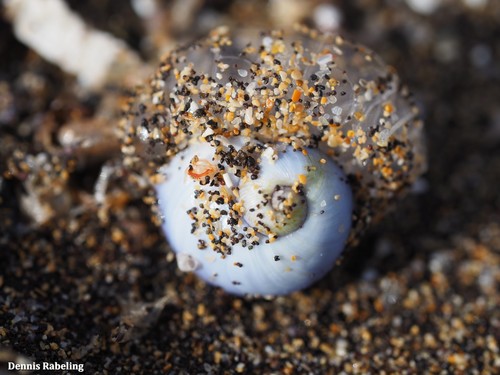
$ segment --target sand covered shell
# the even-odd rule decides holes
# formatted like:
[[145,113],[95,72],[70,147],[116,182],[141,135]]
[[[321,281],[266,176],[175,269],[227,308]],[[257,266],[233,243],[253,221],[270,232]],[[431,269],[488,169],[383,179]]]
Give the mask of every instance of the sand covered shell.
[[203,39],[167,55],[149,84],[136,93],[124,124],[124,151],[127,163],[150,174],[155,185],[166,236],[175,252],[181,269],[194,272],[209,282],[237,294],[285,294],[307,286],[329,271],[345,247],[355,244],[364,230],[388,210],[425,169],[425,157],[422,136],[422,124],[417,118],[417,112],[393,69],[367,48],[347,42],[338,36],[326,35],[304,28],[290,35],[277,31],[263,33],[249,30],[232,32],[220,27]]

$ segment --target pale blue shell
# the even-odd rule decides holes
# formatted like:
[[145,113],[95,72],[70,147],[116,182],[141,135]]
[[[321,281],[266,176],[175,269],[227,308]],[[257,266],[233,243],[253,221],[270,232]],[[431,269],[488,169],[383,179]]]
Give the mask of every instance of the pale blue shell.
[[[196,182],[185,173],[193,156],[209,160],[213,157],[213,148],[207,143],[194,143],[188,149],[177,154],[162,171],[165,176],[165,182],[156,187],[160,210],[164,216],[163,228],[171,246],[177,254],[181,269],[192,270],[201,278],[234,294],[283,295],[306,287],[326,274],[333,266],[336,260],[343,250],[350,231],[353,202],[351,190],[341,169],[330,159],[323,163],[327,157],[317,150],[308,150],[307,157],[299,152],[293,152],[291,147],[287,147],[285,152],[280,152],[275,162],[262,158],[259,179],[248,183],[257,183],[262,179],[272,180],[278,184],[286,184],[297,180],[299,174],[308,174],[307,167],[316,167],[315,177],[310,174],[305,189],[308,206],[308,214],[303,226],[296,231],[281,237],[272,243],[261,243],[250,250],[238,244],[232,247],[232,253],[224,257],[209,248],[201,250],[197,246],[199,238],[207,240],[205,233],[191,233],[191,221],[185,211],[196,205],[193,192],[198,188]],[[235,176],[231,176],[233,183],[238,186],[239,180]],[[205,188],[206,192],[214,188]]]

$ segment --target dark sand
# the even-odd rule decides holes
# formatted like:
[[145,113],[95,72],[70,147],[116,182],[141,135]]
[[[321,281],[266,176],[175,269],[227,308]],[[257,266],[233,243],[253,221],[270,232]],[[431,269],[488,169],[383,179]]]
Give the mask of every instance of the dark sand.
[[[395,66],[418,100],[426,126],[429,171],[397,209],[365,237],[326,278],[304,291],[271,300],[235,298],[179,271],[159,228],[152,222],[150,209],[130,175],[114,177],[104,207],[96,207],[90,195],[102,164],[109,159],[119,166],[119,152],[104,155],[100,160],[72,167],[71,158],[79,154],[57,155],[56,129],[68,122],[91,118],[104,95],[81,95],[74,80],[14,40],[9,23],[0,20],[0,286],[0,361],[70,362],[84,364],[85,373],[290,373],[498,373],[500,366],[500,193],[500,2],[491,0],[486,8],[472,9],[459,0],[443,1],[444,5],[428,16],[416,14],[398,1],[345,1],[338,6],[344,15],[342,34],[377,51],[388,62]],[[69,1],[90,24],[114,33],[138,49],[145,30],[127,3]],[[235,2],[208,1],[190,27],[173,29],[173,40],[184,40],[203,32],[200,19],[209,12],[254,24],[269,24],[271,20],[257,20],[258,9]],[[55,217],[39,226],[19,207],[30,175],[41,178],[34,185],[41,200],[45,193],[58,208]],[[46,172],[34,172],[27,155],[47,154]],[[56,203],[50,192],[60,189]],[[142,45],[141,54],[149,53]]]

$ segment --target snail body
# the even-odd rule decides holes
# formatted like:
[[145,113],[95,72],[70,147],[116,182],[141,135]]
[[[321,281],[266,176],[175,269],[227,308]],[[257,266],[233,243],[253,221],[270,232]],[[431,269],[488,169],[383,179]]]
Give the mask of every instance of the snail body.
[[226,29],[218,29],[199,42],[173,52],[164,60],[150,84],[136,94],[125,125],[125,152],[128,162],[148,171],[153,177],[165,234],[177,256],[180,270],[194,272],[203,279],[232,293],[278,295],[304,288],[328,272],[345,247],[354,244],[368,225],[381,216],[425,168],[421,125],[395,73],[370,51],[334,36],[324,35],[302,28],[295,34],[241,32],[233,36]]

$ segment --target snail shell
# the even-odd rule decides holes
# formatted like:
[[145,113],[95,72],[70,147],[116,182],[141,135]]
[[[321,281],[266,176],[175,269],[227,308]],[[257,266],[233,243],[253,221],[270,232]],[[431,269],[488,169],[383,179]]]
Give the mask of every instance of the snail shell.
[[[234,293],[271,294],[283,294],[302,288],[325,274],[331,267],[343,249],[349,233],[352,214],[352,194],[343,172],[332,162],[321,163],[324,157],[318,150],[311,150],[305,155],[287,146],[270,157],[262,156],[258,159],[259,173],[257,178],[245,177],[239,178],[226,166],[222,180],[224,184],[203,184],[205,175],[215,169],[216,150],[208,143],[200,143],[189,147],[176,155],[163,171],[166,177],[166,182],[157,186],[160,207],[165,216],[164,229],[173,248],[178,250],[178,263],[182,269],[196,272],[201,277]],[[228,141],[232,147],[247,140],[230,138]]]
[[197,43],[170,53],[162,63],[154,78],[134,97],[128,117],[124,120],[126,162],[147,171],[153,176],[164,230],[182,270],[195,272],[203,279],[232,293],[278,295],[304,288],[329,271],[345,246],[354,244],[368,225],[386,212],[388,208],[425,169],[425,157],[422,139],[422,126],[396,74],[368,49],[346,42],[342,38],[300,28],[291,36],[280,32],[260,33],[244,31],[232,36],[226,28],[219,28]]

